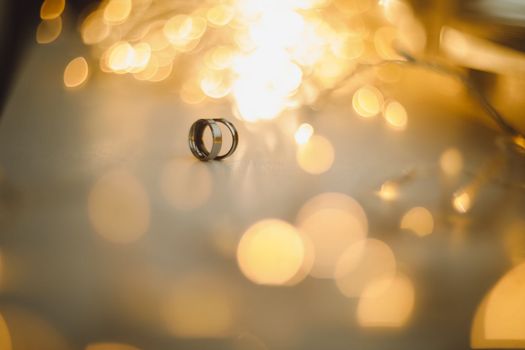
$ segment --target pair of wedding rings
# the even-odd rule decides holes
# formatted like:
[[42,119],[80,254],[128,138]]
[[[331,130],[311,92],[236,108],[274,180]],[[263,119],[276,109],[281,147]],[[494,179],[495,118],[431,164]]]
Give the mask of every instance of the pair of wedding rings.
[[[216,119],[199,119],[191,126],[188,138],[189,147],[193,155],[198,159],[202,161],[215,160],[221,160],[228,157],[235,152],[238,144],[238,134],[234,125],[230,122],[222,118],[218,118]],[[229,131],[232,137],[232,142],[229,150],[225,153],[221,155],[220,153],[222,146],[222,132],[219,123],[224,125]],[[212,137],[212,145],[209,151],[203,140],[204,132],[207,127],[210,129]]]

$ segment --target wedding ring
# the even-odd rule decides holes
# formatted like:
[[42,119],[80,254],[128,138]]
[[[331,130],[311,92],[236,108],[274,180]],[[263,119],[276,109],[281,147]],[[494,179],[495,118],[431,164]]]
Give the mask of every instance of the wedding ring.
[[[188,139],[190,149],[194,156],[200,160],[205,161],[211,160],[216,158],[220,151],[222,143],[222,133],[219,126],[211,119],[199,119],[191,126]],[[204,131],[207,126],[210,128],[212,135],[212,146],[209,152],[203,141],[203,137]]]
[[[215,160],[221,160],[228,157],[235,152],[238,144],[238,134],[234,125],[225,119],[221,118],[215,119],[200,119],[193,123],[190,129],[188,140],[189,146],[192,153],[196,158],[202,161]],[[232,143],[229,150],[224,155],[219,155],[222,145],[222,133],[221,129],[217,123],[221,123],[230,131],[232,138]],[[203,137],[206,127],[209,127],[212,135],[212,143],[211,150],[208,150],[203,140]]]
[[238,133],[235,127],[232,123],[227,120],[223,118],[217,118],[219,119],[214,119],[214,121],[221,123],[226,126],[229,131],[230,131],[232,138],[232,143],[228,152],[223,155],[219,155],[214,159],[218,160],[221,160],[228,157],[235,152],[236,149],[238,144]]

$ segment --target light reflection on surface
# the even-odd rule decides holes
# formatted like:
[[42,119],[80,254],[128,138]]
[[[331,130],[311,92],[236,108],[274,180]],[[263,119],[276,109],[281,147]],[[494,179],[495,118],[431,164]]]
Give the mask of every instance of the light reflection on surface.
[[315,277],[324,278],[333,278],[335,273],[335,268],[340,256],[351,245],[366,237],[368,228],[368,224],[366,215],[359,203],[350,197],[343,194],[333,193],[325,193],[312,198],[302,207],[298,215],[297,222],[299,229],[310,239],[315,255],[315,260],[310,274]]
[[299,271],[303,265],[305,253],[305,245],[299,233],[292,225],[280,220],[270,219],[260,221],[249,227],[243,235],[238,245],[237,252],[237,259],[240,269],[247,278],[254,282],[259,284],[280,285],[284,284],[291,280]]
[[88,212],[91,223],[96,232],[109,241],[116,243],[129,243],[137,240],[148,231],[150,223],[150,212],[149,199],[145,190],[137,178],[126,170],[122,169],[115,169],[107,173],[97,180],[89,192],[88,203]]
[[403,215],[400,226],[402,229],[406,229],[411,231],[419,236],[424,236],[428,235],[432,233],[434,228],[434,220],[432,215],[430,211],[423,207],[413,207]]
[[471,346],[474,348],[503,348],[520,349],[525,348],[525,262],[512,269],[503,276],[490,291],[478,307],[472,324],[471,339]]
[[[396,273],[396,260],[392,251],[388,245],[381,241],[374,239],[366,239],[353,244],[347,248],[338,260],[335,273],[336,283],[340,291],[347,297],[376,297],[389,287],[389,281],[392,281]],[[382,284],[376,284],[373,289],[368,286],[376,280],[381,280]]]
[[320,135],[313,135],[306,143],[299,145],[296,155],[296,159],[299,166],[308,173],[313,174],[320,174],[329,170],[332,166],[335,156],[335,152],[333,147],[329,140]]
[[359,301],[357,309],[357,316],[358,322],[362,327],[387,328],[399,328],[405,325],[408,321],[414,308],[415,298],[415,292],[413,284],[408,278],[402,275],[398,275],[392,280],[375,280],[366,287]]

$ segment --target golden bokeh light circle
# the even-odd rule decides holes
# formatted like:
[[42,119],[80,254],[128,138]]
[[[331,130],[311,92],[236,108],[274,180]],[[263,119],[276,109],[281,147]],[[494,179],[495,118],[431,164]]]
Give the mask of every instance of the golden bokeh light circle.
[[291,225],[283,221],[275,219],[267,219],[258,222],[248,228],[241,238],[237,248],[237,258],[238,264],[243,274],[250,280],[258,284],[278,285],[282,285],[286,283],[295,276],[303,265],[305,250],[305,246],[298,230]]

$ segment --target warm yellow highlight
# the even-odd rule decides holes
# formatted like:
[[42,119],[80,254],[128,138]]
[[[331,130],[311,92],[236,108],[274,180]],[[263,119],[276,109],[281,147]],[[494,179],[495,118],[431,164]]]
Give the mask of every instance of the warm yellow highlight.
[[372,86],[363,86],[356,91],[353,96],[352,102],[354,110],[361,116],[366,118],[375,116],[381,111],[383,103],[383,97],[380,91],[376,88]]
[[190,211],[203,206],[209,199],[213,189],[213,180],[209,168],[201,162],[196,162],[191,159],[171,160],[166,164],[161,172],[160,185],[162,193],[170,204],[175,208],[182,211]]
[[109,49],[108,64],[109,68],[114,71],[118,73],[125,73],[133,66],[134,62],[134,57],[135,53],[133,47],[127,42],[118,42]]
[[116,243],[129,243],[135,241],[145,234],[149,228],[150,220],[150,208],[148,195],[136,177],[131,174],[127,171],[122,169],[117,169],[109,172],[100,178],[92,187],[88,199],[88,212],[91,223],[96,232],[109,241]]
[[24,308],[12,305],[2,305],[0,308],[1,317],[0,315],[0,349],[15,350],[43,349],[62,350],[70,350],[71,348],[63,335],[58,332],[57,328],[49,322],[38,315]]
[[461,153],[458,149],[454,148],[448,148],[441,154],[439,163],[442,171],[447,175],[454,176],[459,174],[463,168],[463,158]]
[[40,16],[42,20],[50,20],[54,19],[58,17],[63,13],[65,6],[65,0],[45,0],[42,5],[40,11]]
[[231,88],[231,79],[230,79],[227,71],[221,70],[206,70],[203,74],[200,82],[200,86],[204,94],[209,97],[217,99],[221,98],[225,96],[230,92]]
[[364,45],[363,41],[361,37],[355,34],[346,34],[334,40],[332,47],[332,51],[336,57],[347,60],[357,59],[363,54],[364,50]]
[[104,19],[107,23],[112,24],[118,24],[124,22],[129,16],[132,10],[132,0],[109,0],[104,10]]
[[515,265],[525,261],[525,220],[521,219],[518,219],[508,224],[508,227],[505,228],[503,236],[504,246],[506,254],[511,262]]
[[76,88],[80,86],[87,80],[89,73],[89,67],[84,57],[77,57],[68,63],[65,69],[63,77],[64,85],[68,88]]
[[86,346],[85,350],[140,350],[139,348],[129,345],[120,343],[108,342],[101,342],[99,343],[93,343]]
[[150,60],[151,56],[151,48],[148,43],[140,42],[133,46],[134,53],[133,56],[133,60],[130,71],[132,73],[137,73],[145,70]]
[[12,346],[11,337],[8,326],[5,320],[1,314],[0,315],[0,349],[11,350],[12,350]]
[[467,190],[461,190],[453,194],[453,198],[452,203],[454,209],[459,213],[464,214],[462,213],[466,213],[471,209],[472,203],[472,199]]
[[180,91],[180,97],[182,101],[188,104],[198,104],[204,101],[206,97],[202,91],[198,83],[192,80],[188,80],[182,87]]
[[406,129],[408,120],[407,113],[405,109],[402,104],[396,101],[390,101],[386,106],[383,114],[385,119],[390,127],[395,130],[401,131]]
[[334,278],[336,265],[340,257],[347,248],[366,237],[368,229],[367,217],[359,203],[352,198],[346,195],[337,193],[324,193],[309,200],[301,209],[298,215],[297,222],[298,226],[301,231],[309,240],[309,242],[312,246],[315,258],[310,274],[315,277],[322,278]]
[[81,26],[80,31],[83,42],[88,45],[91,45],[99,43],[108,37],[110,30],[110,26],[104,22],[103,11],[94,11],[86,17]]
[[[336,283],[342,294],[348,297],[360,297],[369,284],[376,280],[388,281],[393,279],[396,273],[396,262],[394,254],[388,245],[381,241],[373,239],[368,239],[357,242],[344,251],[337,263],[335,273]],[[379,295],[381,291],[378,284],[374,289],[367,292],[366,297],[371,297]],[[384,288],[388,287],[388,283],[383,283]],[[374,290],[376,294],[372,294]]]
[[61,17],[57,17],[51,20],[43,20],[39,25],[36,32],[36,42],[40,44],[47,44],[52,42],[56,40],[60,36],[62,29],[62,21]]
[[401,221],[400,227],[411,231],[419,236],[424,236],[428,235],[432,233],[434,228],[434,220],[432,215],[429,210],[423,207],[414,207],[405,213]]
[[218,45],[208,51],[205,58],[205,62],[208,68],[212,69],[221,70],[229,68],[231,65],[235,56],[235,53],[233,48],[229,46],[223,45]]
[[148,78],[149,81],[154,82],[158,82],[163,81],[169,78],[171,75],[173,71],[173,64],[174,63],[170,62],[166,65],[162,66],[158,66],[158,67],[153,75]]
[[525,263],[522,263],[509,271],[500,279],[484,299],[477,310],[472,324],[471,339],[471,348],[498,348],[521,349],[525,348]]
[[301,84],[303,77],[303,73],[300,67],[291,61],[284,50],[272,47],[265,49],[258,49],[245,56],[238,57],[234,62],[232,68],[237,77],[233,84],[232,94],[238,114],[242,119],[252,122],[263,120],[270,120],[279,116],[287,107],[290,96],[294,94]]
[[414,308],[415,298],[415,293],[413,284],[407,277],[398,275],[392,281],[377,280],[369,284],[363,293],[363,297],[360,298],[357,309],[357,319],[359,324],[363,327],[394,328],[399,328],[407,324]]
[[393,181],[385,181],[382,185],[378,193],[377,193],[379,197],[385,201],[392,201],[396,200],[399,196],[399,184]]
[[295,140],[298,145],[303,145],[307,143],[310,139],[314,133],[314,129],[311,125],[307,123],[302,123],[297,129],[294,135]]
[[384,59],[397,59],[401,56],[396,52],[399,46],[398,42],[398,33],[395,27],[381,27],[375,32],[373,40],[375,48],[379,56]]
[[298,147],[296,155],[296,159],[299,166],[308,173],[318,175],[316,174],[321,174],[327,171],[331,168],[335,158],[335,151],[330,141],[326,138],[320,135],[313,135],[308,142]]
[[210,8],[207,12],[206,17],[210,24],[217,27],[224,26],[228,24],[232,20],[235,13],[235,9],[230,6],[226,4],[219,4]]
[[185,47],[191,44],[195,40],[200,39],[205,32],[207,27],[207,21],[201,17],[184,15],[176,15],[166,22],[163,28],[164,35],[173,46],[179,49],[185,50]]
[[273,219],[268,219],[257,222],[246,230],[239,243],[237,250],[237,259],[240,269],[247,278],[256,283],[260,284],[281,285],[286,283],[295,276],[302,266],[305,253],[305,247],[302,239],[298,231],[292,226],[284,221]]

